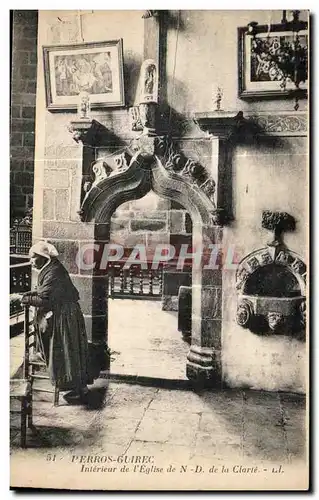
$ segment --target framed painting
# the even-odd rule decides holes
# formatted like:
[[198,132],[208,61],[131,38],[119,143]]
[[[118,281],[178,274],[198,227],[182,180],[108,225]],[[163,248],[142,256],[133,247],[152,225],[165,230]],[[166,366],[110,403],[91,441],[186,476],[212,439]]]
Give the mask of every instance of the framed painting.
[[125,102],[124,95],[123,62],[123,41],[119,40],[90,43],[86,43],[43,47],[45,81],[47,108],[51,111],[77,110],[78,100],[79,93],[84,91],[90,93],[90,102],[91,108],[116,107],[124,106]]
[[[293,50],[296,34],[282,25],[274,25],[268,26],[255,26],[255,38],[248,31],[247,26],[238,28],[238,94],[240,98],[279,97],[286,95],[291,95],[296,89],[294,82],[288,77],[286,81],[286,85],[283,84],[284,76],[283,67],[280,62],[284,60],[287,64],[287,69],[289,74],[294,71],[293,66]],[[305,81],[301,81],[299,87],[302,94],[306,95],[308,84],[308,32],[305,28],[306,23],[303,23],[303,29],[298,32],[298,36],[300,47],[299,65],[298,70]],[[258,44],[259,50],[255,50],[256,44]]]

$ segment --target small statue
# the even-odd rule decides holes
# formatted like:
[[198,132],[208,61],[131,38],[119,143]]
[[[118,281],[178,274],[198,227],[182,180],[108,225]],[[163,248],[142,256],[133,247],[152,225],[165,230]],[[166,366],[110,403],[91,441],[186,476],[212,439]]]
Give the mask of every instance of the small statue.
[[158,70],[156,62],[152,58],[144,61],[141,68],[140,79],[140,95],[139,104],[148,103],[157,103],[158,99]]
[[80,92],[79,97],[79,104],[78,109],[79,119],[83,120],[88,119],[89,119],[90,107],[90,96],[88,92],[82,91],[84,92]]
[[216,111],[220,111],[221,109],[221,103],[223,95],[223,91],[221,87],[217,87],[216,96],[215,94],[214,102],[216,105]]
[[139,109],[139,116],[143,129],[143,135],[155,135],[156,110],[158,99],[158,67],[154,59],[148,59],[143,62],[140,73],[139,82],[139,97],[138,101]]
[[150,64],[147,68],[146,70],[144,86],[145,92],[147,94],[153,94],[155,80],[156,72],[156,67],[154,64]]

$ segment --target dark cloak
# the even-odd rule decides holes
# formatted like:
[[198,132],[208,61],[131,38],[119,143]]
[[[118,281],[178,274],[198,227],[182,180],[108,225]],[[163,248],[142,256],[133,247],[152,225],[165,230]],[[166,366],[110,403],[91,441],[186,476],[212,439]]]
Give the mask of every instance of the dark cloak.
[[58,386],[60,390],[78,389],[88,384],[88,343],[84,319],[78,302],[79,298],[79,293],[73,284],[67,271],[58,259],[52,258],[41,270],[38,277],[37,291],[32,293],[26,298],[28,303],[36,307],[35,320],[35,326],[38,333],[39,349],[46,361],[51,381]]

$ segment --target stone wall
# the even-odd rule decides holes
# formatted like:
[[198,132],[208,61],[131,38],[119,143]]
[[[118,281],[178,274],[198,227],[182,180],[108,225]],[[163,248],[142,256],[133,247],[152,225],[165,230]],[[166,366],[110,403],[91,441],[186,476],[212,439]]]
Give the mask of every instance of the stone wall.
[[[217,108],[215,102],[217,86],[223,90],[221,109],[226,111],[235,110],[240,111],[293,110],[294,98],[263,99],[243,100],[238,97],[238,38],[237,31],[238,27],[246,27],[252,20],[262,25],[281,23],[282,10],[275,10],[190,10],[170,11],[173,27],[179,26],[178,36],[175,29],[169,29],[167,43],[168,53],[166,70],[168,83],[167,94],[170,106],[180,114],[193,114],[193,112],[206,112]],[[300,110],[307,110],[307,100],[303,98],[300,102]],[[307,20],[307,10],[300,13],[300,20]]]
[[[262,210],[285,211],[296,219],[296,231],[283,233],[283,240],[289,249],[295,251],[306,264],[308,251],[306,242],[309,228],[307,223],[308,199],[306,194],[308,155],[307,138],[281,136],[271,144],[264,143],[257,146],[237,146],[233,164],[234,202],[234,213],[235,219],[232,226],[224,228],[224,247],[235,249],[238,261],[253,251],[267,246],[273,239],[273,233],[261,227]],[[239,386],[243,384],[256,389],[264,388],[268,390],[274,390],[279,387],[283,390],[302,392],[306,391],[306,380],[307,352],[306,343],[290,336],[280,335],[257,335],[239,326],[236,322],[237,297],[235,276],[236,268],[225,269],[223,273],[223,363],[224,377],[231,386]]]
[[35,146],[35,116],[36,94],[38,13],[36,10],[14,10],[12,18],[13,41],[12,45],[11,104],[10,163],[10,199],[12,216],[24,215],[27,208],[33,207],[34,152]]
[[[174,264],[169,264],[164,272],[163,287],[163,310],[178,311],[178,294],[180,286],[191,286],[192,276],[191,268],[186,262],[182,269],[176,269],[176,263]],[[176,254],[178,254],[182,245],[188,245],[189,252],[191,252],[192,246],[192,221],[190,215],[176,202],[172,201],[169,215],[170,225],[170,243],[176,250]]]
[[144,198],[128,202],[118,207],[112,218],[111,229],[111,238],[113,242],[124,244],[126,248],[132,248],[136,245],[141,244],[151,248],[157,243],[165,244],[169,243],[169,200],[160,199],[155,193],[148,193]]

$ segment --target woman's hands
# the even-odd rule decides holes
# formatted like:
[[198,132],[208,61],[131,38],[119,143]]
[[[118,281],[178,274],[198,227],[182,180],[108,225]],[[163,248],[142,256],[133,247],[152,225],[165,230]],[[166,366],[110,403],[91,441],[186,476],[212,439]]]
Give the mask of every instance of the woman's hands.
[[24,305],[28,305],[36,307],[41,307],[48,306],[48,301],[40,297],[37,292],[28,292],[23,295],[21,302]]
[[23,295],[21,299],[21,304],[25,305],[28,304],[30,297],[30,293],[27,293]]
[[30,303],[31,302],[31,298],[36,295],[36,292],[32,291],[28,291],[23,294],[21,299],[21,303],[25,305]]

